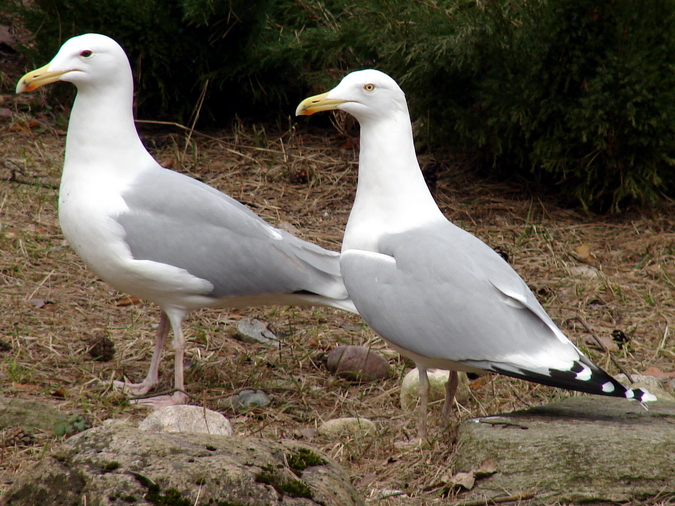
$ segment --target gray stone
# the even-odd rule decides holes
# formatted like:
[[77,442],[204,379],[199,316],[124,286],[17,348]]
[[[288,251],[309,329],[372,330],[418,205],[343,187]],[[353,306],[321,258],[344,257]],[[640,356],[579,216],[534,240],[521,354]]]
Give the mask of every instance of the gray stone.
[[273,347],[279,347],[279,339],[270,329],[268,324],[254,318],[244,318],[239,323],[234,337],[243,342],[254,344],[264,344]]
[[459,496],[462,501],[487,500],[501,496],[533,493],[534,497],[529,504],[640,502],[655,496],[671,497],[675,492],[675,403],[664,401],[648,403],[648,411],[638,403],[620,399],[591,396],[569,398],[563,401],[527,410],[469,420],[460,426],[454,471],[469,472],[488,459],[494,459],[497,467],[496,474],[477,480],[472,490]]
[[202,407],[190,405],[175,405],[161,408],[150,413],[139,425],[139,429],[143,431],[154,432],[183,433],[192,433],[231,436],[233,431],[229,420],[222,414]]
[[56,425],[66,423],[68,419],[67,415],[58,411],[57,409],[43,402],[16,398],[0,397],[0,429],[11,427],[19,427],[29,432],[44,431],[50,432],[54,431]]
[[245,411],[253,407],[265,407],[271,404],[271,400],[265,392],[261,390],[256,390],[248,389],[242,391],[238,394],[223,399],[220,403],[221,407],[237,412],[238,411]]
[[308,446],[292,441],[278,441],[198,434],[160,433],[143,432],[123,422],[110,421],[74,436],[48,455],[33,469],[23,473],[5,494],[0,502],[4,506],[64,506],[83,505],[108,506],[163,504],[185,505],[220,504],[244,506],[349,506],[364,505],[364,501],[351,484],[346,472],[327,457]]

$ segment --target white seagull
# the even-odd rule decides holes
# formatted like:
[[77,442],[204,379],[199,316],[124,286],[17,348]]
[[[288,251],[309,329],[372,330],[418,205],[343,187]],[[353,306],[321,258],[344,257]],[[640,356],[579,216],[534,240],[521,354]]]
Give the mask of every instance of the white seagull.
[[330,92],[305,99],[297,108],[296,115],[310,115],[320,111],[339,109],[351,114],[359,121],[361,130],[358,183],[355,200],[344,235],[340,265],[347,290],[363,319],[393,348],[414,361],[419,371],[421,404],[420,435],[425,437],[428,388],[427,368],[451,370],[443,413],[448,415],[457,384],[457,371],[490,371],[543,384],[590,393],[650,401],[657,399],[644,389],[627,389],[588,359],[557,327],[516,272],[491,248],[474,236],[448,221],[437,206],[423,178],[414,149],[412,129],[404,93],[393,79],[379,71],[371,69],[350,73]]
[[144,395],[157,384],[159,363],[164,342],[172,327],[175,354],[175,391],[171,397],[155,400],[154,405],[186,403],[183,373],[185,341],[181,328],[182,321],[192,310],[205,307],[237,308],[269,304],[330,306],[354,312],[339,272],[339,253],[328,251],[271,226],[242,204],[213,188],[187,176],[161,167],[143,146],[134,124],[132,71],[126,54],[117,42],[101,34],[86,34],[69,39],[49,64],[22,77],[17,86],[17,93],[33,90],[49,83],[65,81],[75,84],[77,92],[70,117],[59,197],[59,218],[64,235],[73,249],[96,274],[118,290],[156,303],[162,309],[153,356],[147,375],[141,383],[117,382],[133,395]]

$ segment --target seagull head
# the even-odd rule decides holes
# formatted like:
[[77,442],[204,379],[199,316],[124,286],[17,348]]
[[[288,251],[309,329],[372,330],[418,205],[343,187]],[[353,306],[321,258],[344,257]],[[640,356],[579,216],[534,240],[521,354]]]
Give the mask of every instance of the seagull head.
[[58,81],[65,81],[74,83],[80,91],[84,88],[91,85],[95,86],[118,81],[122,75],[131,80],[131,72],[127,57],[120,45],[112,39],[104,35],[96,34],[85,34],[71,38],[65,42],[59,51],[49,64],[25,74],[19,81],[16,88],[16,92],[32,91],[44,85]]
[[307,98],[300,103],[296,110],[296,115],[311,115],[317,112],[338,109],[350,113],[362,124],[369,120],[375,120],[393,117],[403,111],[407,114],[407,107],[404,93],[395,81],[385,73],[372,69],[367,69],[353,72],[344,77],[338,85],[329,92]]

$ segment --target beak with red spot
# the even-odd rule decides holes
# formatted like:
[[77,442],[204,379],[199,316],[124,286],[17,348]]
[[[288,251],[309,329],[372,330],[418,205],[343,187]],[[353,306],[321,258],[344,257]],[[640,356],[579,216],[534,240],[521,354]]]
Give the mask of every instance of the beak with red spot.
[[59,80],[61,76],[69,71],[49,71],[50,64],[47,65],[32,71],[24,75],[19,81],[16,88],[16,93],[21,93],[25,91],[33,91],[41,86],[55,82]]
[[296,110],[296,116],[303,115],[311,115],[317,112],[337,109],[339,105],[348,102],[347,100],[333,99],[328,98],[329,92],[310,97],[302,101],[298,106]]

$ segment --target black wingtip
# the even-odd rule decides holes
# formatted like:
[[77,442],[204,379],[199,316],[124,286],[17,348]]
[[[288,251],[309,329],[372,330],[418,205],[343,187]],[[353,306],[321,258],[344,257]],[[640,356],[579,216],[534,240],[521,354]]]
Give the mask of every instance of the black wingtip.
[[491,368],[498,373],[550,386],[587,393],[606,396],[621,397],[642,403],[656,401],[656,397],[644,388],[627,388],[604,371],[590,362],[586,363],[575,361],[570,369],[566,371],[554,369],[549,369],[549,375],[522,369],[515,371],[505,369],[495,365]]

